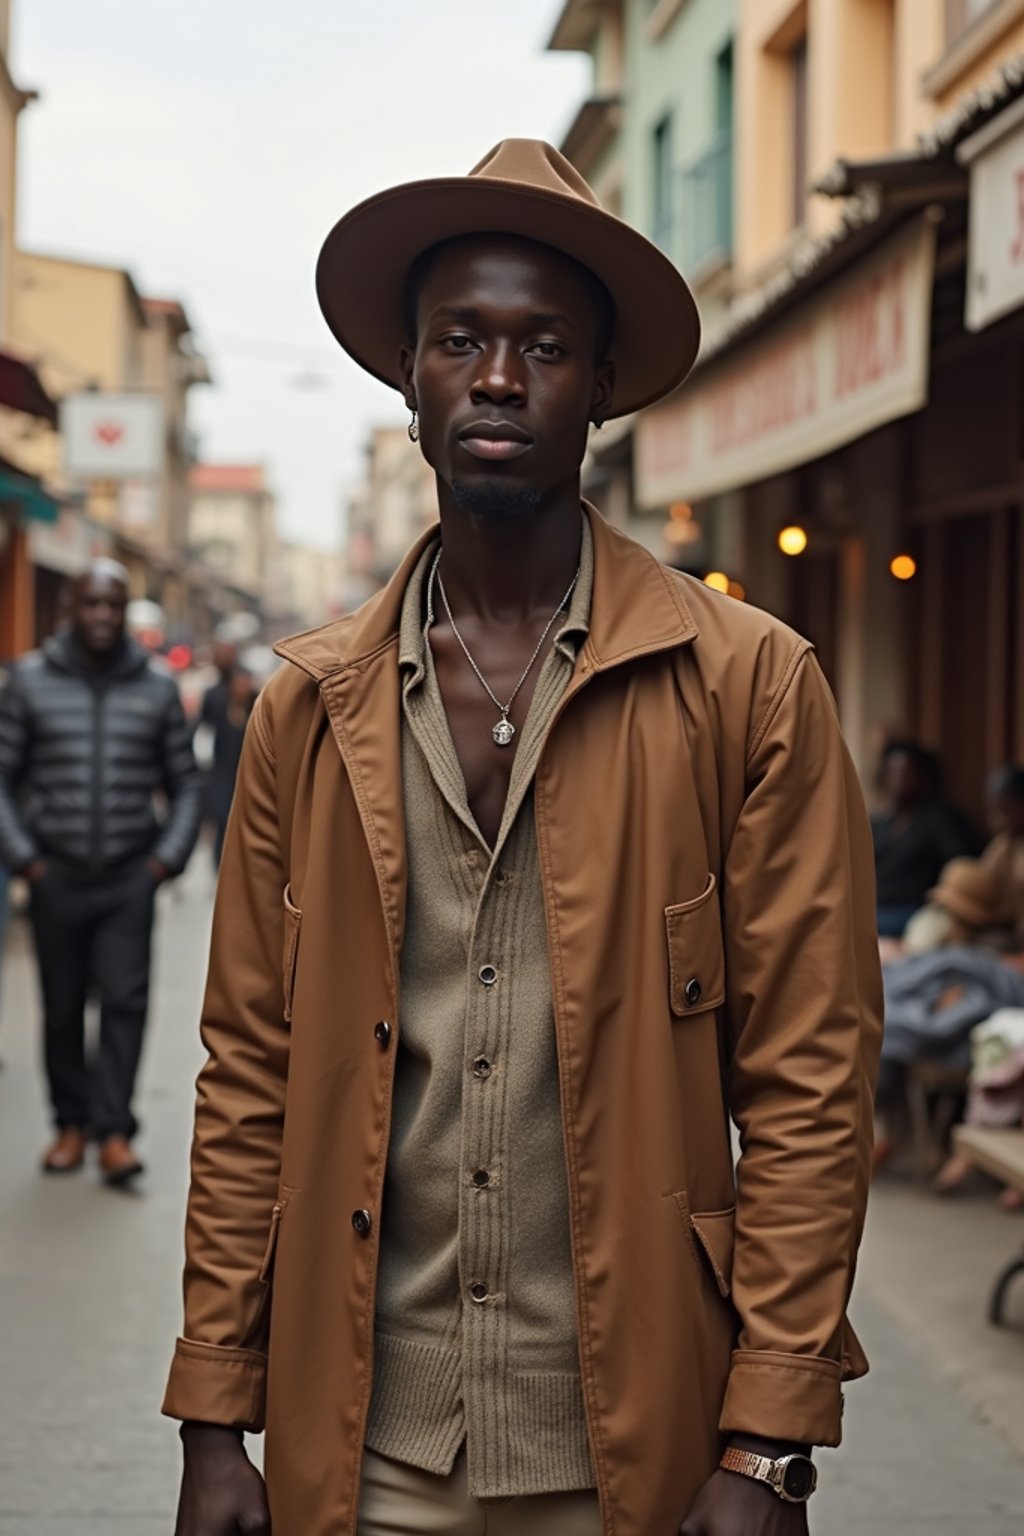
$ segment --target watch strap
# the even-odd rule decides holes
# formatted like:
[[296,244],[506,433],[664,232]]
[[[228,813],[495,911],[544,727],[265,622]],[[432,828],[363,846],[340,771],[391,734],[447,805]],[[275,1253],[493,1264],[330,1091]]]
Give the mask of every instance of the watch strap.
[[723,1469],[767,1483],[773,1487],[777,1487],[776,1462],[764,1456],[730,1447],[724,1452],[720,1464]]

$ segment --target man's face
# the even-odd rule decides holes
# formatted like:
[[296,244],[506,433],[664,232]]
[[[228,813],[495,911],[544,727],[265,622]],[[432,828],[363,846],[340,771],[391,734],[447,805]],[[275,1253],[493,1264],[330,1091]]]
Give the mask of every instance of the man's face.
[[423,283],[417,301],[417,344],[402,351],[406,402],[420,413],[420,442],[425,458],[459,503],[481,514],[536,507],[550,491],[576,480],[586,445],[589,420],[607,415],[612,395],[613,366],[597,359],[599,316],[593,295],[573,262],[540,244],[511,237],[483,236],[457,241],[440,252]]
[[123,583],[111,577],[88,574],[79,581],[74,590],[72,605],[72,628],[85,650],[97,655],[107,654],[116,648],[124,637],[127,600],[127,591]]

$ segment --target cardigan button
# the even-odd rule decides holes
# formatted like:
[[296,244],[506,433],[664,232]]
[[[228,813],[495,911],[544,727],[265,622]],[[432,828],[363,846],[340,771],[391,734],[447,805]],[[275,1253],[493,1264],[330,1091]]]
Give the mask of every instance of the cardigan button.
[[390,1044],[392,1029],[389,1021],[385,1020],[380,1020],[374,1027],[373,1033],[376,1040],[382,1051],[386,1051]]
[[485,1303],[489,1298],[489,1294],[488,1287],[483,1282],[475,1282],[469,1288],[471,1297],[474,1303],[479,1304]]
[[351,1219],[353,1228],[359,1237],[366,1239],[371,1234],[373,1222],[370,1212],[365,1209],[359,1209],[354,1212]]
[[698,978],[691,978],[686,986],[684,994],[687,1005],[691,1007],[695,1006],[700,1001],[702,994],[702,988]]
[[491,964],[484,964],[479,971],[479,978],[482,984],[487,987],[493,986],[496,982],[498,978],[498,973],[495,967]]

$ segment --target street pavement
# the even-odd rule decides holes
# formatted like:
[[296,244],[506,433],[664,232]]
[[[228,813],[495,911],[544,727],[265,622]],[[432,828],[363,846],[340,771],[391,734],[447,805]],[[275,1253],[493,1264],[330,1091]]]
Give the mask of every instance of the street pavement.
[[[207,856],[201,850],[185,882],[161,895],[154,1012],[141,1085],[142,1151],[150,1171],[135,1195],[104,1190],[92,1170],[65,1180],[43,1179],[35,1169],[47,1132],[37,1061],[37,997],[27,930],[15,922],[4,964],[0,1013],[0,1405],[0,1536],[171,1536],[179,1450],[174,1428],[158,1411],[170,1349],[179,1325],[179,1282],[192,1083],[201,1058],[196,1028],[208,937],[211,881]],[[985,1323],[984,1306],[992,1275],[1024,1240],[1024,1221],[999,1214],[988,1193],[944,1204],[892,1178],[875,1192],[852,1316],[874,1363],[870,1378],[848,1389],[844,1447],[820,1455],[821,1489],[811,1508],[814,1536],[1018,1536],[1024,1528],[1024,1280],[1012,1302],[1015,1327],[996,1332]]]

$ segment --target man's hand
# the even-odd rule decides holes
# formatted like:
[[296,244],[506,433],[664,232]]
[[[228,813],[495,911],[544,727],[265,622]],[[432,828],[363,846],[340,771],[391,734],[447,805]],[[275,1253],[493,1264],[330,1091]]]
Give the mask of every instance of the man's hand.
[[184,1469],[174,1536],[271,1536],[270,1518],[264,1481],[246,1455],[240,1434],[228,1427],[196,1423],[182,1425],[181,1436],[184,1448]]
[[807,1506],[782,1501],[767,1485],[733,1472],[717,1470],[704,1486],[680,1531],[680,1536],[807,1536]]
[[[681,1529],[680,1536],[807,1536],[807,1505],[785,1502],[766,1484],[740,1474],[718,1469],[705,1484]],[[730,1436],[729,1443],[733,1448],[776,1460],[791,1454],[810,1455],[811,1447],[803,1444],[738,1433]]]

